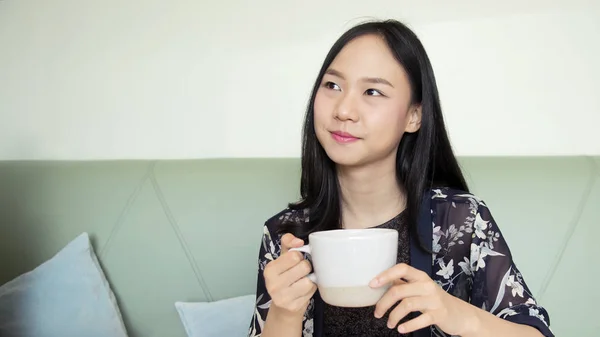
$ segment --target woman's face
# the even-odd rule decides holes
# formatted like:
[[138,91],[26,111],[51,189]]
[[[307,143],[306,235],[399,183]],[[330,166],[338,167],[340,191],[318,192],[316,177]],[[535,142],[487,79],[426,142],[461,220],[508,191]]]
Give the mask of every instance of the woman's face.
[[315,98],[314,109],[314,121],[317,138],[329,157],[337,164],[343,166],[362,166],[389,159],[394,163],[397,148],[404,133],[417,131],[420,125],[420,107],[411,105],[411,94],[409,80],[403,68],[396,60],[383,39],[375,35],[366,35],[350,41],[334,59],[324,76]]

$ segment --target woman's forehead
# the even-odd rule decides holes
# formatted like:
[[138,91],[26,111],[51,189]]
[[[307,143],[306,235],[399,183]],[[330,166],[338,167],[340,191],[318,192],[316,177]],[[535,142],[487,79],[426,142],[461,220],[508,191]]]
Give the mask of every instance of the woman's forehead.
[[354,39],[344,46],[340,52],[334,59],[329,68],[349,81],[354,81],[366,78],[381,78],[386,80],[393,84],[399,85],[407,80],[405,72],[403,68],[393,55],[385,40],[379,36],[375,35],[365,35]]

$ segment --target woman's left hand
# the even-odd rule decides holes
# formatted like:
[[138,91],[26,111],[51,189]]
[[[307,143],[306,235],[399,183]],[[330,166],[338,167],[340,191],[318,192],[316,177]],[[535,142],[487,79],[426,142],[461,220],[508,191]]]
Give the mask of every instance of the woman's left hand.
[[447,293],[424,272],[401,262],[377,276],[369,285],[374,288],[390,284],[392,285],[378,302],[375,309],[375,317],[380,318],[393,306],[400,301],[400,302],[390,313],[387,326],[391,329],[397,326],[398,322],[411,312],[421,312],[422,314],[415,318],[400,325],[397,330],[402,333],[409,333],[431,325],[436,325],[447,334],[456,335],[463,335],[473,328],[475,316],[475,307],[464,301]]

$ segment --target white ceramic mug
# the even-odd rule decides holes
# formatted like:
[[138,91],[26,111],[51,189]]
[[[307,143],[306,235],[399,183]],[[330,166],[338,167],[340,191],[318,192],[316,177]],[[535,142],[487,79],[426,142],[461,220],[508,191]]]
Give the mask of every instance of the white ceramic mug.
[[342,229],[317,232],[309,234],[309,244],[292,250],[304,252],[311,255],[314,273],[307,276],[317,284],[322,299],[328,304],[343,307],[362,307],[375,305],[387,290],[389,286],[374,289],[369,286],[370,281],[382,272],[394,266],[397,262],[398,240],[398,232],[393,229],[367,228],[369,229]]

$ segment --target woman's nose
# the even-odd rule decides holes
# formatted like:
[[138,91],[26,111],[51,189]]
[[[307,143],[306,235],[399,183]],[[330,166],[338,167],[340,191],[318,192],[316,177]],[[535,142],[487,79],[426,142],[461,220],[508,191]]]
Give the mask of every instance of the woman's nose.
[[356,122],[358,119],[358,113],[356,108],[356,104],[355,100],[352,95],[347,93],[343,95],[340,98],[336,108],[335,114],[335,118],[336,118],[342,121],[350,120]]

